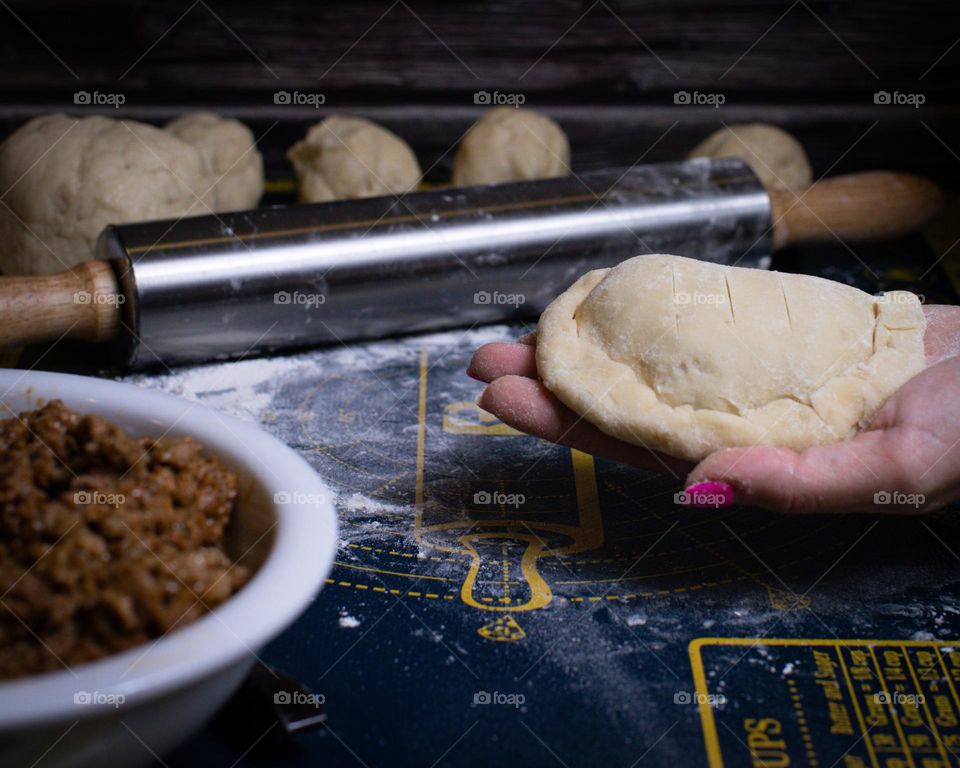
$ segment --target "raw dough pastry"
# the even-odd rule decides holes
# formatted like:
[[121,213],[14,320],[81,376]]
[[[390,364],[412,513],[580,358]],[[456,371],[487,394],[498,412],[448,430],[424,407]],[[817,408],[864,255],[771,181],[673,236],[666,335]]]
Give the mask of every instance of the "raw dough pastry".
[[422,173],[413,151],[402,139],[386,129],[367,119],[345,116],[332,116],[311,127],[303,140],[298,142],[288,151],[287,156],[294,166],[300,183],[300,201],[315,202],[403,193],[413,190],[419,183]]
[[759,123],[727,126],[717,130],[689,153],[689,158],[702,157],[716,158],[727,157],[739,157],[748,164],[767,188],[796,190],[812,183],[812,170],[804,148],[793,136],[776,126]]
[[568,139],[560,127],[551,119],[533,111],[509,107],[497,107],[486,112],[469,130],[461,142],[453,162],[452,181],[455,186],[462,186],[565,176],[570,173],[570,151]]
[[59,113],[31,119],[0,144],[0,253],[0,269],[6,274],[48,274],[92,258],[95,241],[106,224],[205,214],[215,205],[208,162],[196,148],[159,128],[130,120],[122,122],[103,117],[72,118]]
[[542,381],[561,401],[612,437],[694,461],[725,447],[769,444],[798,449],[849,438],[867,424],[882,402],[924,367],[924,315],[916,295],[897,291],[875,297],[848,286],[820,278],[719,265],[675,256],[638,256],[611,269],[588,272],[546,309],[537,328],[537,366]]
[[208,112],[187,113],[166,125],[165,129],[193,146],[203,154],[210,167],[215,201],[214,210],[220,212],[250,209],[256,207],[263,193],[264,183],[263,159],[260,152],[256,148],[253,133],[243,123]]

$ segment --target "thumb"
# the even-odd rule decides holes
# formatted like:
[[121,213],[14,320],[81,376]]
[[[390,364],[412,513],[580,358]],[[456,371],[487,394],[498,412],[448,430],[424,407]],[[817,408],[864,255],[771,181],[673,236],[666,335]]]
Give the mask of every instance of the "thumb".
[[891,489],[905,487],[900,478],[900,471],[883,450],[883,430],[863,432],[851,441],[815,447],[799,452],[788,449],[761,446],[721,450],[710,455],[694,468],[688,477],[686,488],[708,481],[724,481],[733,486],[735,503],[764,507],[779,511],[796,513],[854,511],[891,511],[890,507],[875,506],[890,496],[875,496]]

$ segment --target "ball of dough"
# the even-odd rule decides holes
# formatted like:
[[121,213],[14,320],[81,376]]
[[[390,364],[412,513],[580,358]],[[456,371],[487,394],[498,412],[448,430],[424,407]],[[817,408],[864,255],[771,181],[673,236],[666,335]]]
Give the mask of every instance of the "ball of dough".
[[671,255],[637,256],[611,269],[588,272],[546,309],[538,325],[536,362],[541,380],[561,401],[606,433],[627,442],[695,461],[720,448],[765,444],[797,449],[849,438],[864,426],[887,398],[924,367],[924,315],[916,295],[896,291],[878,297],[822,278],[724,266]]
[[773,125],[757,123],[751,124],[732,125],[718,129],[689,153],[689,158],[702,157],[714,158],[736,157],[745,161],[767,188],[794,190],[812,184],[812,170],[804,148],[792,135]]
[[96,237],[107,224],[205,214],[214,203],[208,164],[197,148],[151,125],[96,116],[79,119],[58,114],[35,118],[10,135],[0,146],[0,244],[0,269],[6,274],[44,274],[57,272],[92,257]]
[[264,182],[263,159],[256,147],[253,134],[243,123],[208,112],[187,113],[166,125],[164,129],[194,146],[207,160],[213,176],[215,204],[213,209],[218,212],[250,209],[257,205],[263,193]]
[[413,190],[419,183],[422,173],[413,151],[402,139],[386,129],[367,119],[347,116],[331,116],[310,128],[304,139],[298,142],[288,151],[287,156],[292,163],[299,179],[301,202],[315,202],[403,193]]
[[507,107],[497,107],[486,112],[469,130],[461,142],[453,162],[452,179],[454,185],[462,186],[567,176],[570,172],[570,147],[565,133],[553,120],[530,110]]

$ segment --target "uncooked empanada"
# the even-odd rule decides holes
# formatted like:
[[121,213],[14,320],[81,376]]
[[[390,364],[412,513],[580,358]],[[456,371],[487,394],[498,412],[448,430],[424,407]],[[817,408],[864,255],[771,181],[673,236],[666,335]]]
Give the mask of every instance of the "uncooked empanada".
[[695,461],[720,448],[764,444],[798,449],[849,438],[865,425],[886,399],[924,366],[924,316],[918,297],[900,290],[875,297],[846,285],[815,277],[725,266],[675,256],[649,255],[630,259],[613,268],[588,272],[548,307],[540,319],[537,338],[537,367],[543,383],[564,403],[606,433],[625,441]]

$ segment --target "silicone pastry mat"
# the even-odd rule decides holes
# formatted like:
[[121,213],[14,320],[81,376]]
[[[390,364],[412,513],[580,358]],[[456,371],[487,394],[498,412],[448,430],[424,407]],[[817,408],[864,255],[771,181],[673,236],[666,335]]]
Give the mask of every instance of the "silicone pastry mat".
[[[960,638],[960,526],[954,512],[916,518],[841,516],[786,517],[750,509],[689,511],[673,503],[683,479],[644,473],[521,435],[479,410],[473,402],[481,386],[463,374],[471,353],[483,342],[514,338],[531,328],[498,326],[127,377],[257,422],[302,453],[337,493],[342,539],[335,569],[321,594],[298,622],[259,655],[323,697],[328,727],[285,742],[263,728],[241,727],[233,714],[223,714],[164,763],[170,766],[248,765],[487,766],[504,760],[532,765],[811,765],[933,766],[958,763],[953,639]],[[894,251],[880,248],[870,270],[847,258],[847,280],[876,291],[867,278],[874,273],[889,287],[915,283],[932,259],[878,266]],[[835,277],[841,255],[820,248],[816,270]],[[951,293],[942,271],[923,288]]]

